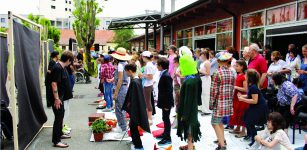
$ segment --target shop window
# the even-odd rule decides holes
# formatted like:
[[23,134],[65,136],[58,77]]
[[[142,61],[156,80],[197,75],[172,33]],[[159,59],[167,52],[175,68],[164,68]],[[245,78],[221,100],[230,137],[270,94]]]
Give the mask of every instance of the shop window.
[[182,33],[182,31],[177,31],[177,37],[178,39],[183,38]]
[[246,46],[248,46],[252,43],[256,43],[262,46],[264,45],[264,28],[258,28],[254,29],[244,30],[241,32],[241,49],[242,49]]
[[196,36],[200,36],[204,35],[204,26],[198,26],[200,27],[196,27],[194,30],[194,35]]
[[5,23],[6,21],[5,22],[6,19],[5,18],[1,18],[1,23]]
[[184,40],[177,40],[177,44],[176,42],[177,47],[179,47],[184,46],[183,41]]
[[228,32],[228,33],[217,34],[216,36],[217,40],[217,50],[224,50],[227,48],[225,47],[232,46],[232,32]]
[[216,23],[210,23],[212,24],[205,25],[205,34],[208,35],[216,33]]
[[259,12],[243,16],[242,19],[242,28],[249,28],[253,27],[262,26],[266,23],[264,23],[265,21],[265,15],[263,14],[266,14],[262,11],[263,12]]
[[183,41],[183,45],[181,46],[186,46],[190,48],[192,48],[192,38],[187,38],[189,39],[184,39]]
[[290,4],[292,5],[289,5],[273,9],[267,11],[267,24],[270,25],[281,23],[292,21],[295,21],[296,5],[294,4]]
[[298,20],[302,20],[307,19],[307,1],[303,2],[302,2],[298,4]]
[[188,30],[184,30],[183,33],[183,38],[192,38],[192,29],[186,29]]
[[217,22],[217,30],[218,34],[220,32],[232,31],[232,19],[227,19],[229,20],[225,20],[223,21]]

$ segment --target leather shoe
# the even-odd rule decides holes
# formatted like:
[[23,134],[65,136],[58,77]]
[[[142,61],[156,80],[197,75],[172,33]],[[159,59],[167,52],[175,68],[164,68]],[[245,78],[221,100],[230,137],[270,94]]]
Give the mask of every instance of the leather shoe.
[[158,145],[167,145],[172,143],[172,142],[170,138],[163,138],[162,140],[158,142]]

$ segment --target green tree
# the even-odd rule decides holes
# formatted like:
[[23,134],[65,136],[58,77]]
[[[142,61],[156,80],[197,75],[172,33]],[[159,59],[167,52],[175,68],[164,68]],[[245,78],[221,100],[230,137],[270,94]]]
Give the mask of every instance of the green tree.
[[[30,14],[26,17],[30,20],[38,24],[42,25],[43,29],[42,30],[42,40],[52,39],[53,40],[56,47],[58,47],[58,41],[59,43],[61,33],[59,29],[53,26],[51,26],[51,21],[49,19],[45,18],[43,18],[37,15]],[[23,22],[24,25],[28,27],[32,27],[31,26],[28,22]]]
[[118,44],[115,48],[115,49],[119,47],[123,47],[127,49],[130,49],[131,48],[131,44],[127,41],[130,39],[134,36],[134,31],[131,29],[124,29],[120,30],[115,30],[115,33],[114,42]]
[[91,61],[90,52],[90,48],[93,46],[95,38],[95,30],[97,26],[99,26],[100,21],[95,16],[101,12],[102,12],[102,8],[99,7],[97,2],[95,1],[97,0],[85,0],[87,1],[81,0],[76,0],[74,1],[75,9],[73,12],[73,16],[75,17],[75,20],[73,24],[73,28],[79,47],[84,47],[85,51],[85,58],[88,70],[91,74],[94,70],[94,66],[92,62]]

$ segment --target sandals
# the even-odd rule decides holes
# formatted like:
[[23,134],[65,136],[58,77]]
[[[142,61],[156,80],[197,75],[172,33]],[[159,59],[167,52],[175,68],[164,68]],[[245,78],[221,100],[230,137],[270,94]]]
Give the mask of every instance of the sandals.
[[246,136],[246,134],[242,135],[244,134],[238,134],[234,136],[237,138],[241,138]]
[[[214,144],[218,144],[218,140],[216,140],[212,142],[216,143]],[[227,145],[226,140],[224,142],[225,145]]]
[[[180,145],[179,150],[188,150],[188,145],[184,145],[186,146],[181,146]],[[195,148],[195,144],[193,147],[194,150],[197,150]]]
[[234,134],[238,134],[242,131],[232,130],[230,131],[229,132],[229,133]]
[[61,137],[61,139],[68,139],[72,137],[69,135],[63,134]]
[[54,147],[62,148],[66,148],[70,146],[66,143],[58,142],[60,143],[54,144]]

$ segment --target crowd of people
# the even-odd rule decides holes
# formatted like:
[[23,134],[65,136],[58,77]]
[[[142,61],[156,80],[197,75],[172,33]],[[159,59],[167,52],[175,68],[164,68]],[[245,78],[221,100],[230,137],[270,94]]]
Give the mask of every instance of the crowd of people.
[[[227,128],[237,138],[242,138],[249,143],[250,148],[261,149],[293,149],[288,136],[288,127],[292,124],[297,108],[303,105],[303,97],[307,92],[307,44],[301,48],[302,58],[299,54],[300,50],[293,44],[289,44],[287,56],[282,57],[279,51],[271,51],[269,45],[264,47],[262,53],[260,47],[256,44],[252,44],[248,47],[244,47],[242,56],[240,60],[238,51],[231,47],[227,47],[226,51],[217,53],[207,48],[192,50],[185,46],[178,48],[172,45],[168,47],[167,54],[159,53],[154,50],[148,50],[141,52],[128,53],[126,49],[120,48],[107,54],[101,54],[97,60],[98,64],[98,83],[101,93],[97,96],[103,96],[107,107],[102,111],[109,112],[115,110],[119,127],[112,130],[119,133],[115,138],[123,138],[127,129],[126,112],[130,115],[129,127],[131,132],[132,142],[136,150],[144,149],[138,130],[138,126],[150,133],[150,126],[154,124],[152,117],[156,112],[156,106],[162,110],[162,119],[164,123],[164,133],[157,137],[159,145],[172,144],[171,128],[177,129],[177,135],[183,140],[187,141],[187,145],[179,148],[191,150],[195,148],[194,143],[199,141],[202,134],[198,116],[211,116],[211,124],[216,134],[217,140],[212,142],[217,144],[216,150],[225,150],[227,144],[224,134]],[[68,90],[63,87],[71,87],[68,80],[69,76],[66,70],[73,61],[73,55],[68,51],[64,51],[58,63],[54,63],[59,59],[58,55],[51,55],[53,68],[48,69],[49,76],[46,89],[49,100],[48,106],[52,106],[55,116],[53,135],[53,144],[58,147],[68,147],[68,145],[60,142],[60,138],[69,138],[70,136],[62,132],[65,107],[62,103],[71,98],[72,87]],[[173,107],[175,107],[176,115],[175,120],[171,124],[170,115]],[[273,92],[276,96],[267,96]]]

